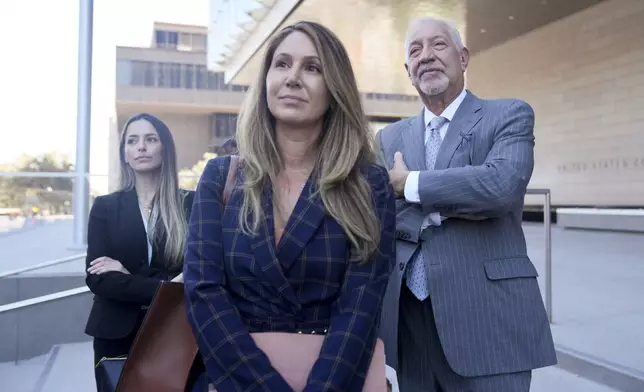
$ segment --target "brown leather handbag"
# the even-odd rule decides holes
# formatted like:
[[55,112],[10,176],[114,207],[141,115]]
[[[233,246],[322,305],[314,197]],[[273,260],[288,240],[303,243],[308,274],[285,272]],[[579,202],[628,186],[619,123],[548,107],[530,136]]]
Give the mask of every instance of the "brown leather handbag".
[[194,335],[188,320],[185,305],[183,284],[172,282],[162,282],[149,309],[124,365],[116,390],[118,392],[185,392],[189,381],[189,376],[197,355],[198,350]]
[[[171,282],[162,282],[158,289],[123,367],[115,392],[184,392],[188,390],[208,390],[206,374],[194,378],[198,350],[195,338],[189,323],[185,301],[181,274]],[[222,196],[225,205],[228,200],[235,182],[238,160],[238,156],[231,156],[226,184]]]

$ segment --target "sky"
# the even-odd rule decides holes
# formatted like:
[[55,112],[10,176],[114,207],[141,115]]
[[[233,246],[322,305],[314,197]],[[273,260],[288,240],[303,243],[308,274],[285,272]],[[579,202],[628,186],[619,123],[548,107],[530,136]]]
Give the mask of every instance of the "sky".
[[[34,155],[55,151],[69,155],[71,160],[75,161],[79,0],[1,0],[0,5],[0,34],[2,38],[0,72],[0,163],[13,162],[23,154]],[[114,114],[115,62],[115,46],[150,46],[154,21],[173,23],[207,25],[209,18],[209,0],[94,0],[94,22],[90,170],[91,174],[106,175],[108,169],[107,146],[109,123]]]

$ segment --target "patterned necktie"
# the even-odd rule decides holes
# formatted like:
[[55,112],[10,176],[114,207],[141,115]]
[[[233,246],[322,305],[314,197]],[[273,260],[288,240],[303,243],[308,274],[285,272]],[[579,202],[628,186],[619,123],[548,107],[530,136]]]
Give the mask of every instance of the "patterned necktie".
[[[426,271],[425,264],[422,253],[422,249],[419,249],[414,260],[410,264],[407,270],[406,275],[407,285],[412,293],[420,300],[422,301],[429,297],[428,283],[428,279]],[[442,142],[442,138],[440,134],[440,129],[448,120],[443,117],[436,117],[428,123],[427,131],[430,134],[426,137],[425,150],[426,166],[428,170],[433,170],[438,153]]]

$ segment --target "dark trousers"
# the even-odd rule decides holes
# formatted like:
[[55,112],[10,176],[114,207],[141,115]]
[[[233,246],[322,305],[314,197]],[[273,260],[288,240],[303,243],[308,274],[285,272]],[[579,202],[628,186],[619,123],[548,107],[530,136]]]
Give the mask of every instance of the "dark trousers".
[[[94,363],[95,369],[99,361],[103,358],[114,358],[128,355],[141,324],[145,315],[145,311],[142,310],[137,327],[126,337],[118,339],[112,339],[94,338],[93,344],[94,352]],[[95,370],[95,378],[97,385],[97,390],[101,391],[98,384],[98,376]]]
[[[136,333],[121,339],[108,339],[94,338],[93,348],[94,346],[94,365],[96,366],[102,358],[112,358],[126,356],[130,350]],[[100,391],[99,378],[95,368],[95,379],[97,387],[97,391]]]
[[452,370],[446,359],[440,342],[434,317],[430,298],[423,301],[418,300],[403,281],[400,297],[399,326],[398,337],[398,375],[400,391],[407,392],[529,392],[531,380],[531,371],[478,377],[464,377],[457,374]]

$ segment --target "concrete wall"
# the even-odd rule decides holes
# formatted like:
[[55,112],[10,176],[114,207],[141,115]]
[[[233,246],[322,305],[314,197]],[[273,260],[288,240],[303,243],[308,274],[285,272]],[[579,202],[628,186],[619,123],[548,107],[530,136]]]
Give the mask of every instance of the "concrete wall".
[[0,313],[0,362],[20,360],[31,358],[45,354],[56,344],[79,342],[91,340],[90,336],[84,335],[84,329],[93,300],[92,292],[82,294]]
[[0,279],[0,306],[15,302],[33,298],[75,288],[85,286],[85,274],[77,274],[73,275],[61,274],[62,275],[38,276],[25,276],[11,277]]
[[[524,99],[532,105],[536,113],[536,167],[530,187],[551,187],[553,204],[562,205],[644,206],[644,0],[607,0],[595,6],[479,54],[471,59],[468,75],[468,88],[483,98],[511,97]],[[528,199],[538,204],[541,198]]]
[[116,58],[120,60],[156,61],[157,62],[183,63],[199,65],[206,65],[207,56],[205,52],[180,51],[176,50],[166,50],[154,48],[136,47],[124,47],[120,46],[116,48]]

